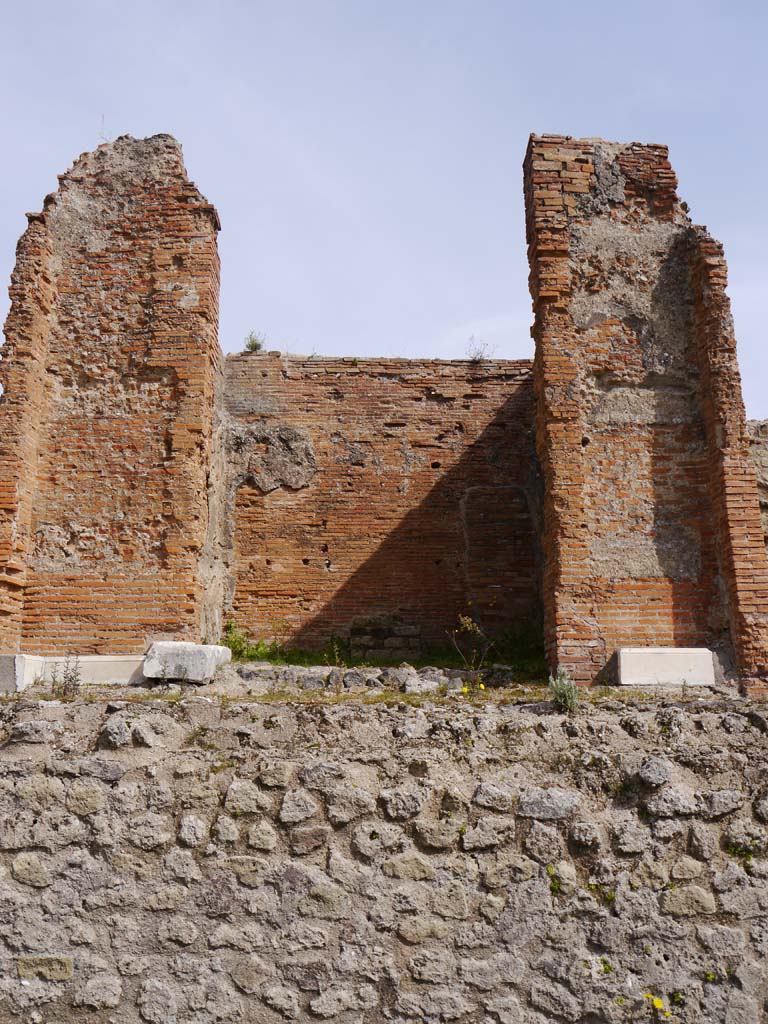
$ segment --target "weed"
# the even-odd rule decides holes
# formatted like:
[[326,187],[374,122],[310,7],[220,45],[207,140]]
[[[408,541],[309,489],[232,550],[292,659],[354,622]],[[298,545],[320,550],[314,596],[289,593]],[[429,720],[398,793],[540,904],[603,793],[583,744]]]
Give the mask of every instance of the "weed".
[[468,615],[459,615],[457,627],[449,632],[449,637],[457,653],[464,663],[464,667],[471,671],[477,671],[482,668],[494,644],[479,624]]
[[562,886],[562,882],[556,872],[556,869],[551,865],[546,866],[546,872],[550,879],[550,891],[553,895],[557,895],[561,892]]
[[193,728],[184,741],[184,745],[188,747],[199,745],[201,740],[209,731],[206,726],[199,724]]
[[67,654],[61,674],[59,676],[59,666],[55,661],[51,671],[51,686],[54,697],[64,700],[72,700],[79,694],[81,687],[81,673],[79,659],[76,655],[73,659]]
[[616,895],[615,891],[597,883],[590,883],[587,887],[589,891],[599,896],[604,903],[609,904],[615,903]]
[[572,714],[578,709],[579,701],[578,689],[569,676],[565,669],[559,667],[555,676],[549,675],[548,686],[552,701],[561,712]]
[[472,335],[468,340],[467,345],[467,357],[470,363],[478,365],[488,360],[491,356],[491,352],[490,347],[487,342]]
[[251,352],[258,352],[263,351],[266,344],[266,336],[263,332],[251,331],[246,336],[244,340],[244,351]]
[[731,856],[742,861],[745,868],[751,866],[755,851],[751,847],[729,843],[726,847],[726,852]]

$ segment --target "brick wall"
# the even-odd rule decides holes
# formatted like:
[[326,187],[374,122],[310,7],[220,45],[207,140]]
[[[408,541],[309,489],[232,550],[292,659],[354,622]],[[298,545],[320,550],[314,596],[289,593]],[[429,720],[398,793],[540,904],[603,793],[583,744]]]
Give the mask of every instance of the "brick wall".
[[232,615],[255,636],[275,635],[314,647],[337,635],[348,636],[354,624],[357,644],[406,651],[420,645],[445,645],[459,614],[466,611],[497,635],[538,616],[537,558],[534,523],[537,484],[533,453],[533,396],[530,363],[308,358],[250,353],[226,359],[225,382],[226,407],[234,425],[237,445],[250,447],[248,467],[238,474],[234,503]]
[[766,547],[768,549],[768,420],[758,421],[753,420],[747,422],[747,429],[750,445],[750,457],[755,469],[756,474],[763,536]]
[[535,342],[535,362],[320,359],[251,353],[222,360],[217,339],[217,214],[186,176],[178,144],[167,135],[141,141],[124,137],[78,159],[20,240],[0,375],[0,645],[3,650],[106,652],[137,651],[156,636],[216,639],[228,615],[252,634],[319,648],[334,635],[352,639],[359,652],[411,655],[445,643],[461,612],[467,612],[496,637],[538,618],[541,590],[549,658],[585,682],[600,675],[616,647],[624,645],[707,645],[732,658],[747,681],[766,676],[768,579],[755,471],[758,448],[745,423],[721,247],[687,217],[664,147],[533,136],[524,167]]
[[545,481],[543,592],[549,658],[586,682],[601,673],[615,648],[627,645],[709,646],[735,655],[740,670],[749,674],[760,672],[758,650],[766,650],[760,617],[768,607],[754,472],[747,459],[744,415],[733,340],[724,292],[724,267],[719,246],[692,225],[676,194],[676,180],[663,146],[626,145],[545,135],[531,138],[525,164],[528,244],[535,315],[538,450]]
[[150,635],[182,635],[200,639],[203,600],[197,565],[207,526],[206,484],[218,350],[217,331],[218,267],[215,212],[186,177],[178,144],[167,135],[141,141],[125,137],[78,159],[20,241],[3,362],[3,396],[0,405],[0,571],[3,579],[0,630],[5,650],[107,652],[140,650]]

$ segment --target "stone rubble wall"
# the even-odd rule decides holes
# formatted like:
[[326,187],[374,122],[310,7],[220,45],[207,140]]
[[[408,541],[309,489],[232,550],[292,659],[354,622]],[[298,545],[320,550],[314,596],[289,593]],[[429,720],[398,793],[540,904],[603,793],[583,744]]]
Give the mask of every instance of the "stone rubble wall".
[[525,164],[527,223],[536,344],[535,376],[538,399],[537,448],[544,478],[543,593],[546,638],[551,661],[586,683],[599,676],[620,646],[707,646],[734,662],[744,678],[765,676],[767,654],[768,572],[760,528],[756,478],[750,459],[722,250],[701,228],[694,227],[676,193],[676,180],[664,146],[607,143],[560,136],[532,136]]
[[424,646],[449,646],[448,631],[456,627],[459,614],[469,614],[494,636],[540,620],[537,540],[540,497],[534,450],[534,400],[531,363],[500,360],[430,360],[322,358],[260,353],[226,358],[223,395],[230,424],[227,459],[230,475],[229,614],[254,636],[275,636],[310,648],[324,645],[333,635],[353,642],[358,657],[417,657]]
[[460,697],[430,704],[232,702],[190,697],[179,700],[4,702],[0,710],[0,1018],[6,1024],[212,1024],[299,1021],[507,1024],[617,1024],[664,1020],[684,1024],[756,1024],[766,1013],[768,992],[768,718],[763,705],[718,697],[671,702],[599,700],[575,717],[562,717],[548,703],[469,703]]

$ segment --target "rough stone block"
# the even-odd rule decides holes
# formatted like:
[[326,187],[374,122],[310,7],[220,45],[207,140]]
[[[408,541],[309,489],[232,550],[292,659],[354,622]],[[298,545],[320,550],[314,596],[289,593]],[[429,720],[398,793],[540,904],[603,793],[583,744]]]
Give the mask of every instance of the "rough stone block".
[[144,664],[144,677],[151,679],[164,679],[200,683],[212,679],[217,669],[231,660],[231,650],[225,646],[196,644],[192,642],[170,641],[159,641],[152,644],[146,656]]
[[674,648],[646,647],[642,648],[619,648],[618,653],[618,684],[624,686],[681,686],[685,684],[701,686],[715,686],[714,664],[712,652],[706,648]]

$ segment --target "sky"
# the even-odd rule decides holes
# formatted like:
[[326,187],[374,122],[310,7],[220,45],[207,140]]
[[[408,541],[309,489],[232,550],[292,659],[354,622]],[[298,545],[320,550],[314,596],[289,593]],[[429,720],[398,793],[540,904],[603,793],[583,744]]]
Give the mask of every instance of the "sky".
[[[616,140],[666,143],[692,216],[725,243],[747,411],[751,417],[768,417],[768,360],[763,313],[768,297],[768,134],[764,127],[768,93],[768,6],[761,0],[647,0],[643,3],[473,0],[133,0],[128,4],[99,0],[5,0],[0,41],[0,135],[4,151],[0,196],[0,278],[7,282],[27,211],[34,211],[77,155],[119,135],[174,134],[183,145],[188,174],[220,212],[222,273],[220,337],[224,351],[238,351],[251,330],[266,336],[267,348],[306,354],[462,358],[477,344],[500,359],[532,356],[521,166],[529,133],[551,132]],[[0,292],[0,321],[8,309],[5,287]]]

